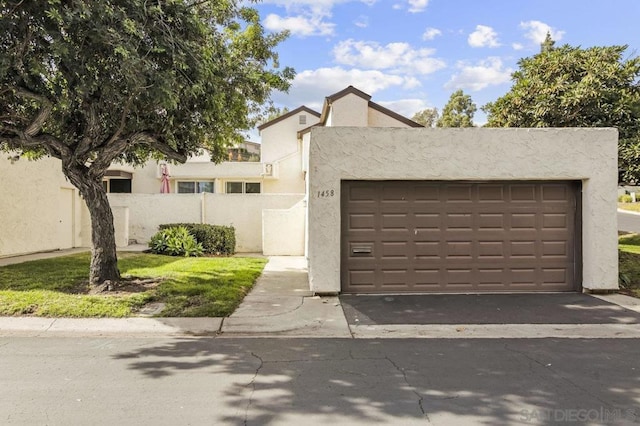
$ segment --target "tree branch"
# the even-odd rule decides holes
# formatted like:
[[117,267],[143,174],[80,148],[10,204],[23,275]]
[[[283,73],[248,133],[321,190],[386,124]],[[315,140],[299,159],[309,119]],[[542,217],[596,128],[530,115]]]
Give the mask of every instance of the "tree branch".
[[147,132],[137,132],[130,135],[126,138],[121,138],[114,141],[109,144],[103,144],[97,152],[96,157],[90,167],[94,175],[101,175],[111,164],[118,156],[128,148],[138,145],[146,145],[160,152],[170,159],[184,163],[187,159],[187,153],[184,151],[177,151],[173,148],[160,140],[155,136]]
[[112,136],[107,142],[107,144],[112,143],[119,138],[121,134],[124,129],[126,122],[126,118],[129,112],[129,109],[134,96],[130,95],[121,114],[119,126],[118,127]]
[[[5,126],[0,127],[0,143],[6,143],[7,147],[12,150],[42,148],[51,156],[60,159],[71,154],[70,149],[63,143],[53,136],[48,134],[42,134],[34,138],[27,135],[17,129],[11,130],[10,130]],[[13,133],[13,136],[4,133]]]
[[42,128],[44,124],[51,114],[54,105],[47,98],[20,87],[18,87],[12,90],[16,96],[34,100],[43,104],[38,114],[31,124],[25,129],[25,134],[29,136],[35,136]]
[[85,130],[82,138],[75,151],[74,155],[80,160],[86,161],[91,151],[95,146],[98,139],[98,131],[95,130],[99,125],[98,117],[96,111],[95,105],[91,104],[88,108],[88,117]]

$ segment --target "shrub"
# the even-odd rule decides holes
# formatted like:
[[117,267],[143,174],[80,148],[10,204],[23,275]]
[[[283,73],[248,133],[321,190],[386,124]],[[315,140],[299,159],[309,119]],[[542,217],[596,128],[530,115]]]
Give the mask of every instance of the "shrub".
[[179,226],[163,229],[154,235],[149,243],[152,253],[176,256],[194,257],[203,255],[203,248],[201,244],[197,242],[193,235],[190,234],[186,227]]
[[620,195],[618,198],[618,202],[625,203],[630,203],[632,202],[632,198],[631,195],[627,194],[623,194],[625,195]]
[[236,238],[235,237],[235,228],[231,226],[225,226],[204,224],[188,223],[176,223],[174,224],[164,224],[159,226],[160,230],[181,227],[186,228],[199,244],[201,244],[205,253],[217,255],[231,255],[235,253]]

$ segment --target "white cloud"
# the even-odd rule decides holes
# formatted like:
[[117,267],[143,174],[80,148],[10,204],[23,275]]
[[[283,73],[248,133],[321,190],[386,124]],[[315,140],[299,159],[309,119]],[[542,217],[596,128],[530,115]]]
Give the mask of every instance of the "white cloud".
[[394,72],[404,72],[414,74],[430,74],[446,66],[444,61],[433,56],[435,49],[414,49],[407,43],[390,43],[384,46],[372,41],[356,41],[352,39],[348,39],[337,44],[333,50],[334,57],[337,63],[373,69],[388,69]]
[[545,39],[548,31],[551,35],[552,39],[555,41],[561,40],[566,31],[555,30],[547,24],[536,20],[532,20],[530,21],[520,23],[520,28],[526,31],[525,36],[527,38],[536,44],[541,44]]
[[411,118],[414,114],[427,108],[433,108],[422,99],[399,99],[401,100],[389,101],[374,101],[379,104],[391,110],[408,118]]
[[505,83],[509,81],[513,70],[510,68],[503,68],[503,64],[500,58],[494,57],[490,57],[473,65],[465,63],[458,63],[459,72],[451,77],[444,87],[449,90],[466,89],[473,91],[478,91],[492,85],[497,85]]
[[469,45],[473,47],[496,47],[500,46],[497,33],[491,27],[483,25],[477,25],[476,30],[469,35],[468,40]]
[[408,0],[409,6],[409,12],[414,13],[418,13],[424,11],[428,5],[429,0]]
[[309,36],[328,36],[333,35],[336,24],[329,21],[332,15],[333,7],[337,4],[358,1],[369,6],[373,5],[377,0],[263,0],[263,3],[272,4],[285,8],[287,16],[281,16],[277,14],[271,14],[266,17],[263,22],[264,27],[272,31],[290,30],[293,35],[304,37]]
[[335,27],[335,24],[323,21],[322,17],[314,16],[304,17],[306,16],[299,16],[281,17],[275,14],[270,14],[264,19],[263,23],[264,27],[272,31],[290,30],[291,34],[301,36],[303,37],[317,35],[323,36],[332,35]]
[[432,40],[436,37],[441,35],[442,33],[439,29],[428,27],[423,34],[422,39],[425,40]]
[[512,43],[512,48],[515,50],[521,50],[525,47],[520,43]]
[[365,28],[369,26],[369,18],[366,16],[360,15],[354,22],[355,25],[360,28]]
[[392,8],[396,10],[404,9],[406,7],[410,13],[416,13],[423,12],[426,8],[428,6],[429,0],[406,0],[406,4],[404,3],[396,3],[392,5]]
[[274,92],[273,98],[274,102],[294,108],[301,105],[306,105],[311,108],[320,109],[325,97],[337,92],[351,85],[371,95],[379,91],[392,87],[403,88],[414,88],[419,82],[415,78],[389,74],[376,70],[345,69],[341,67],[333,67],[331,68],[321,68],[313,70],[306,70],[297,74],[292,83],[289,93]]

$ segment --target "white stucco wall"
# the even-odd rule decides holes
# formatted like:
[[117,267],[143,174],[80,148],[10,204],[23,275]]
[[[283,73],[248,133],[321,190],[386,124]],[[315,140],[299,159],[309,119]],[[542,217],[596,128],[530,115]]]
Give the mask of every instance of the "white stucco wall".
[[[298,147],[297,132],[319,122],[320,118],[306,111],[302,111],[285,119],[267,127],[260,131],[261,141],[261,161],[264,163],[274,162],[298,151]],[[299,120],[300,115],[306,115],[306,124],[300,124]]]
[[328,126],[344,126],[365,127],[369,125],[368,120],[368,100],[354,94],[348,94],[334,101],[331,105],[331,113],[332,121],[325,124]]
[[369,127],[409,127],[408,125],[394,118],[375,109],[368,107],[368,123]]
[[[157,231],[160,224],[175,223],[207,223],[217,225],[235,226],[236,232],[236,251],[241,252],[262,252],[262,211],[266,209],[289,209],[303,198],[303,194],[210,194],[108,194],[112,208],[126,208],[129,212],[129,238],[143,244],[148,242]],[[281,238],[304,238],[296,235],[295,227],[279,229]]]
[[262,237],[263,243],[262,254],[272,256],[301,256],[305,254],[305,232],[306,206],[304,201],[301,201],[289,209],[266,209],[262,211]]
[[116,246],[119,247],[125,247],[129,245],[129,207],[112,207],[112,211],[114,219],[114,226]]
[[[617,129],[400,129],[378,128],[315,128],[311,130],[308,223],[309,229],[309,274],[311,291],[320,293],[340,291],[340,185],[341,180],[577,180],[583,182],[582,205],[582,239],[583,289],[618,289],[616,193],[617,181]],[[333,196],[318,196],[319,191],[333,191]]]
[[90,242],[90,235],[83,226],[83,216],[86,212],[85,202],[78,196],[78,192],[64,177],[59,159],[46,158],[36,161],[29,161],[23,158],[11,163],[9,154],[0,155],[0,257],[72,247],[87,246]]
[[298,193],[302,194],[305,190],[304,175],[302,171],[302,152],[299,150],[274,163],[274,168],[277,178],[265,178],[263,182],[263,193]]

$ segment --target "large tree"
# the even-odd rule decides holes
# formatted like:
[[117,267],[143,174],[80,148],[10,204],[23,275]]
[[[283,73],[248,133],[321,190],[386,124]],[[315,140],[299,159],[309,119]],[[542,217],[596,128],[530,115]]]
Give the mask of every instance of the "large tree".
[[463,90],[457,90],[451,95],[449,100],[442,111],[442,115],[435,125],[438,127],[474,127],[473,120],[474,115],[477,110],[477,106],[472,100],[471,96],[464,94]]
[[427,108],[423,110],[415,113],[411,119],[412,120],[426,127],[430,128],[435,126],[437,121],[438,121],[439,115],[437,108]]
[[543,45],[540,54],[519,60],[519,70],[512,75],[513,85],[508,93],[494,102],[485,105],[483,109],[488,115],[487,127],[614,127],[619,128],[620,140],[620,168],[624,170],[627,179],[638,180],[640,175],[634,161],[638,156],[638,145],[640,133],[640,88],[638,81],[640,74],[640,59],[636,57],[625,57],[626,46],[593,47],[584,49],[567,45],[555,48],[549,37]]
[[287,36],[283,33],[265,35],[256,10],[241,5],[239,0],[14,0],[0,2],[0,149],[16,151],[33,157],[50,156],[61,160],[63,173],[78,190],[88,206],[92,225],[92,255],[90,278],[92,284],[119,279],[112,213],[101,181],[108,167],[116,160],[139,165],[150,158],[163,158],[183,163],[190,154],[202,148],[209,149],[214,160],[222,160],[227,145],[243,139],[239,131],[253,127],[252,119],[274,89],[286,90],[294,74],[290,68],[279,70],[274,47]]

